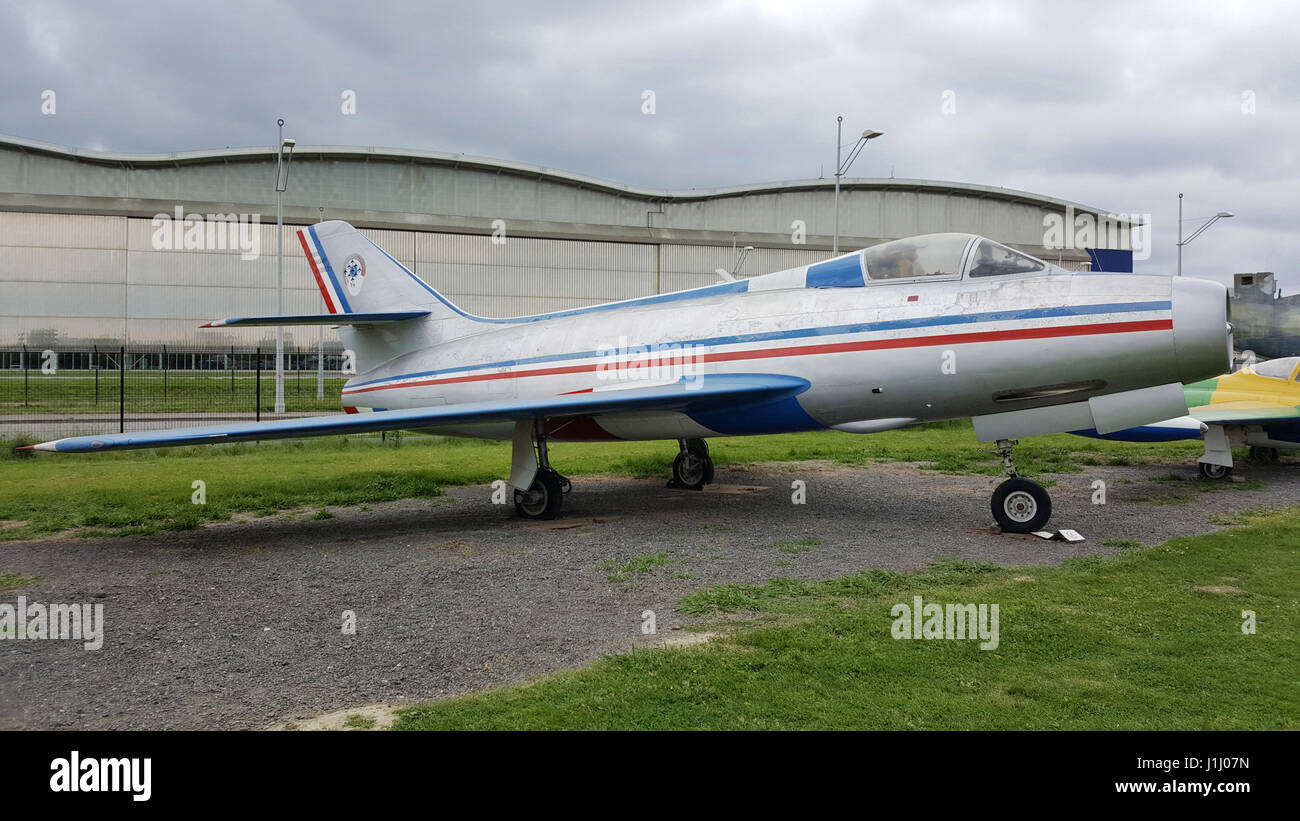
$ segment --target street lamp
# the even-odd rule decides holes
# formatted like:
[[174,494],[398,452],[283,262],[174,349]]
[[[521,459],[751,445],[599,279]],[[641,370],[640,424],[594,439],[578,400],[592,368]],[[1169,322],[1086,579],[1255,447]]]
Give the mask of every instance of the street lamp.
[[[323,340],[323,326],[318,326],[317,389],[317,400],[324,400],[324,395]],[[323,206],[318,206],[318,224],[323,221],[323,214],[324,210]]]
[[1220,211],[1184,240],[1182,233],[1182,225],[1183,221],[1182,214],[1183,194],[1179,193],[1178,241],[1177,245],[1178,249],[1177,275],[1182,276],[1182,249],[1216,222],[1220,219],[1236,216],[1231,212]]
[[[296,141],[283,136],[284,119],[278,119],[280,139],[277,158],[277,180],[276,184],[277,202],[277,316],[283,316],[283,230],[282,207],[283,194],[287,189],[289,167]],[[275,398],[274,413],[281,413],[285,412],[284,397],[283,326],[277,326],[275,366]]]
[[835,175],[835,226],[833,242],[833,256],[838,254],[839,210],[839,195],[841,178],[847,171],[865,145],[867,141],[882,136],[883,132],[872,129],[865,130],[855,143],[847,159],[841,162],[842,139],[842,115],[837,117],[837,163]]

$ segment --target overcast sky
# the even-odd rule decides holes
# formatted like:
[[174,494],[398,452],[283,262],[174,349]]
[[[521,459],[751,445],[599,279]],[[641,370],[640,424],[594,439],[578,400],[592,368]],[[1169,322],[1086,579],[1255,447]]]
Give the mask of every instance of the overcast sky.
[[[887,132],[867,146],[849,176],[926,178],[1002,186],[1079,201],[1113,211],[1152,214],[1155,250],[1138,271],[1174,270],[1178,191],[1184,192],[1187,232],[1221,209],[1236,212],[1185,248],[1184,273],[1227,280],[1232,271],[1274,270],[1287,294],[1300,290],[1300,162],[1300,9],[1290,3],[1185,2],[664,2],[339,2],[75,3],[1,0],[0,47],[7,56],[0,98],[0,132],[82,148],[142,152],[274,144],[279,115],[300,144],[357,144],[461,152],[537,164],[616,181],[661,188],[704,188],[833,174],[836,114],[844,114],[846,142],[867,127]],[[56,92],[56,114],[41,114],[43,90]],[[341,113],[343,91],[355,91],[356,115]],[[646,90],[654,92],[654,114],[643,114]]]

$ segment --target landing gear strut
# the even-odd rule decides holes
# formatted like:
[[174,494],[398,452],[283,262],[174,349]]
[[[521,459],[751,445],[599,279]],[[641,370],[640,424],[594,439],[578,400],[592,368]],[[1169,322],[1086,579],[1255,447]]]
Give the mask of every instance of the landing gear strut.
[[680,451],[673,463],[671,480],[667,486],[671,488],[702,490],[705,485],[712,483],[714,476],[714,465],[709,453],[707,442],[702,439],[678,439]]
[[1003,532],[1018,533],[1028,533],[1043,529],[1051,515],[1051,502],[1049,494],[1041,485],[1017,475],[1013,460],[1013,449],[1018,441],[1002,439],[997,441],[996,451],[1002,458],[1006,474],[1010,477],[996,488],[992,496],[991,507],[994,518]]
[[533,448],[537,466],[536,473],[527,491],[515,489],[514,498],[517,513],[523,518],[546,520],[554,519],[560,514],[564,495],[570,492],[572,487],[570,480],[560,474],[549,465],[547,441],[538,424],[533,427]]

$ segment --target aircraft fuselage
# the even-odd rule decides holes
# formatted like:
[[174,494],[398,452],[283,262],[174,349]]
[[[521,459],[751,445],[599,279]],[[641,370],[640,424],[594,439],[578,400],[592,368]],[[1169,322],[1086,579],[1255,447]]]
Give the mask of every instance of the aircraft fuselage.
[[[553,432],[556,439],[662,439],[770,433],[860,425],[882,419],[876,429],[1002,412],[1142,388],[1173,372],[1190,379],[1218,366],[1226,350],[1224,327],[1202,324],[1223,293],[1212,284],[1163,276],[1056,274],[1038,276],[872,284],[858,287],[784,287],[781,273],[707,289],[602,306],[534,321],[503,321],[437,345],[397,357],[351,379],[343,390],[344,405],[382,409],[415,408],[495,398],[523,398],[706,378],[711,373],[758,372],[799,376],[812,383],[807,392],[766,413],[745,416],[664,412],[600,417]],[[444,431],[509,439],[510,424],[489,424]]]

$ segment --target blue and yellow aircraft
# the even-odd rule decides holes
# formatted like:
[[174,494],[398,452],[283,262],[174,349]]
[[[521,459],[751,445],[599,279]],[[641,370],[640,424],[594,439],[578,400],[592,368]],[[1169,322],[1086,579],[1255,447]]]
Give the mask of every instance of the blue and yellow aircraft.
[[1280,450],[1300,450],[1300,357],[1286,357],[1246,366],[1236,372],[1183,386],[1189,413],[1183,417],[1102,435],[1092,431],[1077,431],[1083,435],[1121,441],[1168,441],[1204,438],[1206,452],[1198,459],[1200,472],[1205,478],[1220,479],[1229,475],[1233,467],[1232,447],[1249,447],[1251,461],[1260,464],[1277,463]]

